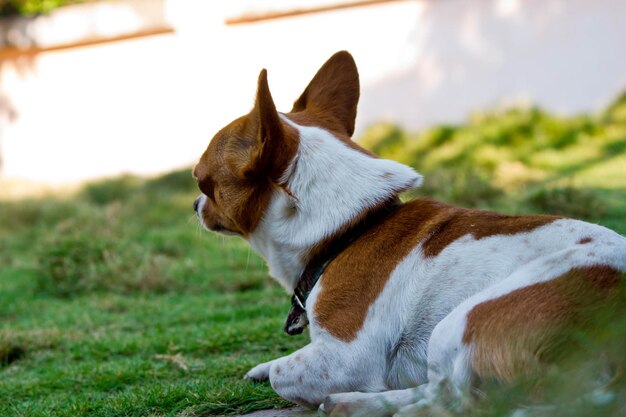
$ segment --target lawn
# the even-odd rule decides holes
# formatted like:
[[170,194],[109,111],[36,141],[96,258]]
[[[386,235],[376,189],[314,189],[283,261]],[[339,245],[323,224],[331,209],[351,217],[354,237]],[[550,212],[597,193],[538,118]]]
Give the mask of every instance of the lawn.
[[[89,184],[71,196],[53,196],[0,203],[0,416],[195,416],[236,413],[289,405],[274,394],[268,384],[250,384],[241,380],[246,371],[258,363],[290,352],[307,343],[307,336],[289,337],[281,331],[289,306],[289,296],[268,278],[265,264],[241,239],[219,237],[200,230],[191,207],[197,193],[189,168],[156,178],[145,179],[126,176]],[[466,123],[456,126],[440,126],[414,134],[390,125],[372,126],[360,141],[381,155],[412,165],[426,177],[425,187],[415,194],[434,197],[463,206],[495,209],[510,213],[548,212],[588,219],[626,234],[626,96],[599,114],[562,119],[532,108],[473,115]],[[571,357],[559,368],[549,369],[543,377],[503,387],[487,383],[483,388],[488,397],[479,401],[471,415],[507,416],[519,405],[563,404],[557,410],[528,408],[527,415],[621,416],[626,414],[626,383],[623,372],[612,379],[601,372],[604,357],[617,357],[617,367],[625,365],[626,323],[623,303],[614,308],[605,324],[579,341],[583,354]]]
[[196,193],[189,169],[149,181],[126,177],[89,185],[76,196],[64,199],[51,198],[3,203],[0,207],[0,367],[0,416],[77,416],[210,415],[287,405],[266,385],[251,385],[241,380],[248,368],[306,344],[306,337],[290,338],[281,332],[283,318],[289,308],[289,297],[268,279],[264,264],[242,240],[217,237],[200,230],[191,207]]

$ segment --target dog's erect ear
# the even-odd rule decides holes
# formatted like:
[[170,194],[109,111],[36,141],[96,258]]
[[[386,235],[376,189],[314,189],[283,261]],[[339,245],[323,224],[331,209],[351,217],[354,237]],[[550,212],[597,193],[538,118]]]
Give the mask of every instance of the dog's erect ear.
[[292,112],[307,111],[325,118],[331,117],[348,136],[353,136],[360,87],[358,71],[353,58],[347,51],[341,51],[334,54],[319,70],[299,98],[295,101]]
[[275,179],[281,176],[293,155],[295,145],[288,135],[276,109],[270,92],[267,77],[267,72],[264,68],[259,74],[256,98],[254,108],[248,116],[251,129],[250,134],[254,136],[253,144],[248,150],[248,156],[244,167],[240,171],[242,177],[250,179],[262,177],[268,177]]

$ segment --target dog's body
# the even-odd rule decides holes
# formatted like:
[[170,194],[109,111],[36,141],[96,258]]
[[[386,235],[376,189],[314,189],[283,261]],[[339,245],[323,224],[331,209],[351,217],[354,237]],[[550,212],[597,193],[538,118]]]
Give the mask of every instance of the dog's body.
[[341,410],[386,416],[414,403],[427,404],[438,396],[443,384],[454,395],[463,395],[476,378],[489,377],[509,380],[536,367],[559,336],[559,331],[573,323],[585,323],[581,316],[587,307],[600,304],[615,291],[626,268],[626,238],[598,225],[550,216],[507,216],[490,212],[456,208],[424,198],[399,205],[398,193],[419,186],[422,178],[409,167],[375,157],[351,141],[358,98],[358,76],[354,62],[347,52],[336,53],[319,71],[289,114],[277,114],[268,89],[265,70],[261,73],[255,108],[217,134],[193,172],[203,193],[195,206],[203,224],[211,230],[244,236],[267,261],[272,275],[291,293],[309,264],[349,232],[349,242],[326,258],[325,269],[305,301],[312,343],[289,355],[250,369],[246,378],[270,381],[274,389],[286,399],[331,413],[339,403]]

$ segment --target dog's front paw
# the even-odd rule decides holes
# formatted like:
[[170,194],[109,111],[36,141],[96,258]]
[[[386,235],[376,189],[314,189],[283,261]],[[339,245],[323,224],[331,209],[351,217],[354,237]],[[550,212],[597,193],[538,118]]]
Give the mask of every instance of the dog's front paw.
[[269,374],[270,368],[272,361],[263,363],[256,366],[246,373],[243,380],[254,382],[263,382],[269,380]]

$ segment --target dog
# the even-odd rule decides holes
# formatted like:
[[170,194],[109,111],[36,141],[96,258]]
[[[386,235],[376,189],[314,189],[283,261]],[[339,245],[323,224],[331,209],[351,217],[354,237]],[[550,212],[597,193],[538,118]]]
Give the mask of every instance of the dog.
[[604,227],[572,219],[543,215],[515,216],[455,207],[422,197],[402,204],[398,194],[421,186],[422,176],[406,165],[379,158],[352,141],[359,95],[359,77],[355,61],[347,51],[334,54],[318,71],[288,114],[277,112],[270,92],[265,68],[259,75],[255,104],[250,113],[233,121],[216,134],[192,172],[202,193],[193,206],[204,228],[221,234],[241,236],[266,260],[271,274],[293,297],[284,331],[292,335],[309,328],[311,343],[292,354],[255,366],[244,377],[252,381],[268,380],[281,397],[307,407],[317,407],[325,415],[342,413],[381,416],[405,412],[433,404],[445,391],[450,398],[464,398],[477,381],[492,377],[505,382],[538,368],[561,330],[576,321],[586,306],[604,304],[619,286],[626,268],[626,238]]

